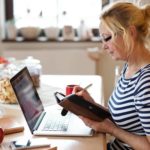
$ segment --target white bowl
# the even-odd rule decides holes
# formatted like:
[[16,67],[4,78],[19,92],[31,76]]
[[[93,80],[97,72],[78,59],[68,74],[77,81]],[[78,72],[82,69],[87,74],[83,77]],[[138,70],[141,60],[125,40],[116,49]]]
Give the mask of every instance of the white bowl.
[[48,28],[44,28],[44,32],[47,38],[53,40],[57,40],[59,35],[59,28],[57,27],[46,27]]
[[21,29],[20,27],[20,32],[25,39],[30,40],[37,39],[38,35],[39,36],[41,29],[37,27],[22,27]]

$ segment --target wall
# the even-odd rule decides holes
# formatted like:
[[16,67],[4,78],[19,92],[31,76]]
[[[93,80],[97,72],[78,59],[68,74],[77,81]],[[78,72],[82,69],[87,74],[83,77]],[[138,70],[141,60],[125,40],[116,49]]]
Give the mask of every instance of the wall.
[[[150,4],[150,0],[122,0],[120,1],[125,1],[132,2],[138,5],[142,6],[146,4]],[[121,0],[110,0],[110,2],[114,2],[119,1]]]
[[2,47],[1,40],[4,36],[4,33],[2,29],[4,29],[4,6],[3,8],[4,4],[4,0],[0,0],[0,55],[2,55],[2,51],[1,53]]
[[102,52],[100,56],[99,67],[99,74],[102,76],[103,80],[103,85],[104,95],[105,103],[107,106],[107,102],[113,90],[115,83],[115,70],[116,66],[119,66],[120,69],[118,70],[121,71],[122,67],[124,63],[125,62],[116,61],[112,60],[112,59],[107,53],[103,52],[103,54]]
[[5,19],[4,18],[5,15],[4,14],[5,10],[4,12],[4,6],[3,8],[4,4],[4,0],[0,0],[0,41],[2,37],[3,38],[4,37],[4,33],[2,29],[5,29],[4,24]]

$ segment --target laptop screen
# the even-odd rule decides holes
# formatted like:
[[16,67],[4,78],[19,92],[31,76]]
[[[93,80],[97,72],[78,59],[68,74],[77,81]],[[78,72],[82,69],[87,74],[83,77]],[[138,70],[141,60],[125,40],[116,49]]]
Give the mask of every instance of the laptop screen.
[[10,80],[12,87],[16,95],[18,102],[19,103],[23,113],[31,131],[33,131],[34,126],[37,121],[37,120],[41,114],[43,112],[44,108],[37,92],[35,87],[34,86],[32,79],[27,68],[28,67],[25,67],[12,78]]

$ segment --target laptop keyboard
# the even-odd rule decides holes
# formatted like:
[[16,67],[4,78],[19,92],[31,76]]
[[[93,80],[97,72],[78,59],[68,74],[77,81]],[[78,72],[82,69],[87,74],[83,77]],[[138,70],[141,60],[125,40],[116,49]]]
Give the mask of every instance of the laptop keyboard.
[[62,116],[58,115],[60,116],[55,116],[55,118],[49,119],[48,120],[45,125],[43,129],[45,131],[66,131],[68,128],[68,126],[71,114],[69,112],[66,116]]

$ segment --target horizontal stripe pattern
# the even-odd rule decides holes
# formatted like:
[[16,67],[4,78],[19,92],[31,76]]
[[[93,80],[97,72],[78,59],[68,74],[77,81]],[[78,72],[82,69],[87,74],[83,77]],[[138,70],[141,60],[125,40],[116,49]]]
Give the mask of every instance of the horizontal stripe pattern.
[[[150,136],[150,64],[141,69],[132,77],[128,79],[125,78],[125,73],[127,68],[127,64],[125,64],[124,68],[120,77],[117,83],[116,87],[111,96],[108,104],[110,112],[115,123],[121,128],[129,132],[131,132],[135,134],[143,136],[148,135]],[[132,149],[131,147],[117,139],[115,139],[111,145],[111,149],[114,150],[128,150]]]

